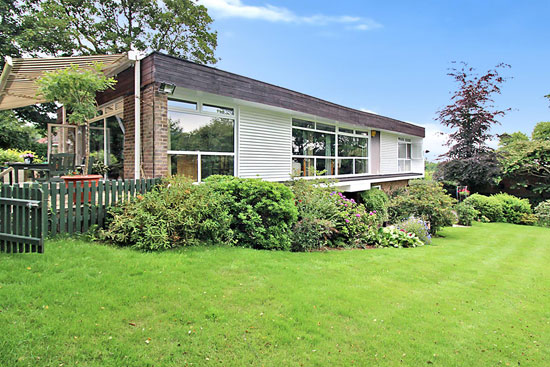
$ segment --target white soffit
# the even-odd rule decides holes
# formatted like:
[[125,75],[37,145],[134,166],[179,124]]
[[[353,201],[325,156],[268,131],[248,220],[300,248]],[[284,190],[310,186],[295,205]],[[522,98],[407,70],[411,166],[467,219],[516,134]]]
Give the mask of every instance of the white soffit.
[[82,68],[90,68],[95,63],[102,63],[103,70],[106,75],[114,75],[130,66],[134,61],[130,60],[127,54],[114,54],[112,55],[103,55],[45,58],[16,58],[6,57],[6,62],[0,78],[0,110],[12,109],[27,106],[45,102],[46,101],[37,95],[37,89],[36,80],[46,72],[60,69],[64,69],[73,65],[77,65]]

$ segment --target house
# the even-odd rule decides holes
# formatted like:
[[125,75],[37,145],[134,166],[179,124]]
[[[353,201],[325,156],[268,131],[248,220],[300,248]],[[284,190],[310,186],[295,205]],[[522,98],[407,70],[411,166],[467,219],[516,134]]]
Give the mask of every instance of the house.
[[[407,184],[410,179],[424,177],[423,139],[425,134],[424,128],[410,123],[342,106],[281,87],[160,53],[154,52],[142,58],[133,53],[110,59],[105,69],[118,80],[116,88],[97,95],[100,113],[92,122],[91,149],[109,164],[118,166],[117,177],[132,178],[137,176],[154,177],[176,174],[186,175],[198,182],[212,174],[223,174],[277,181],[284,181],[294,177],[336,177],[343,191],[362,191],[378,185],[385,188]],[[75,150],[78,145],[78,131],[70,132],[71,127],[61,123],[49,128],[51,135],[73,136]],[[71,61],[62,58],[65,65]]]

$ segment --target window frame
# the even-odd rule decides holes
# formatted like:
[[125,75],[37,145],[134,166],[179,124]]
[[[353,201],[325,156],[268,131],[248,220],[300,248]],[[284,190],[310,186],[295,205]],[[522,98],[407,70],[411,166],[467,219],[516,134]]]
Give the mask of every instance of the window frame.
[[[311,178],[320,177],[324,178],[351,177],[362,176],[371,174],[371,130],[366,128],[364,129],[342,126],[335,122],[329,122],[325,120],[304,117],[302,116],[291,116],[291,138],[294,138],[294,129],[305,131],[334,134],[335,144],[334,154],[330,156],[300,155],[295,155],[293,147],[291,147],[291,174],[294,175],[295,173],[292,167],[295,158],[306,158],[313,159],[314,175],[310,176],[298,176],[302,178]],[[367,145],[366,156],[360,157],[339,156],[338,151],[338,139],[339,135],[348,136],[358,138],[366,139]],[[317,168],[317,159],[329,159],[334,161],[334,175],[317,175],[316,166]],[[338,171],[338,164],[340,159],[348,159],[352,160],[352,173],[346,174],[340,174]],[[366,161],[367,173],[356,173],[356,160],[361,160]],[[294,120],[306,121],[313,123],[314,128],[308,128],[294,125]],[[335,131],[330,131],[317,129],[317,124],[335,126]],[[340,128],[345,129],[347,132],[340,132]]]
[[[168,101],[173,100],[171,101],[190,103],[196,103],[197,109],[191,109],[173,106],[169,106],[167,101],[167,118],[170,111],[181,113],[218,118],[224,118],[233,120],[233,152],[215,152],[179,150],[167,150],[168,167],[170,168],[170,175],[174,175],[171,171],[171,157],[179,155],[197,155],[197,183],[202,182],[202,156],[233,156],[233,176],[237,176],[237,146],[238,142],[237,138],[238,126],[238,117],[239,113],[238,106],[231,104],[223,103],[219,103],[215,101],[205,101],[192,98],[168,98]],[[234,110],[232,115],[230,115],[207,111],[203,111],[203,105],[206,105],[210,107],[217,107]]]
[[[408,173],[412,172],[412,152],[413,146],[412,139],[403,137],[398,137],[397,152],[397,172],[400,173]],[[400,145],[405,145],[405,149],[406,155],[405,153],[406,156],[408,151],[409,153],[409,157],[401,158],[399,156],[399,151]],[[409,165],[410,169],[408,170],[401,170],[400,167],[400,162],[404,162],[404,166],[406,167],[408,161]]]

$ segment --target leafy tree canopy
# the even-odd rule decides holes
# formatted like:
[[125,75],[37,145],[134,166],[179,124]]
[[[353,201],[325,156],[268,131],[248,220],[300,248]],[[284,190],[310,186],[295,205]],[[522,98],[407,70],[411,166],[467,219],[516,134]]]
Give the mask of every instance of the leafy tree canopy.
[[448,74],[459,84],[456,91],[452,93],[451,103],[439,111],[436,119],[443,125],[455,130],[449,134],[448,143],[449,151],[442,156],[448,158],[438,166],[435,177],[441,180],[454,181],[461,185],[467,185],[474,189],[493,184],[497,181],[500,173],[497,157],[492,149],[487,145],[487,141],[492,138],[490,131],[491,127],[499,123],[498,118],[504,116],[509,109],[503,110],[495,108],[493,96],[501,93],[501,86],[507,79],[499,74],[499,70],[511,67],[506,64],[500,64],[483,75],[476,74],[475,69],[462,62],[460,68],[452,68]]
[[498,136],[499,140],[499,145],[500,147],[504,147],[510,144],[514,143],[518,141],[529,141],[529,137],[525,134],[522,132],[518,131],[510,134],[506,133],[502,134]]
[[532,133],[532,139],[535,140],[545,140],[550,141],[550,122],[540,122],[536,124]]
[[493,125],[499,124],[498,117],[503,117],[508,110],[499,110],[494,107],[493,95],[502,93],[500,87],[507,79],[499,74],[499,69],[510,68],[508,64],[500,64],[481,76],[477,75],[474,68],[468,67],[467,63],[463,63],[460,69],[452,68],[448,74],[458,83],[458,88],[452,95],[451,99],[452,103],[439,111],[436,119],[443,125],[456,130],[450,134],[447,144],[451,149],[444,155],[450,159],[465,158],[470,158],[490,150],[486,143],[491,138],[490,129]]
[[211,30],[212,19],[208,14],[206,8],[190,0],[161,0],[157,1],[141,0],[26,0],[21,20],[23,29],[17,41],[22,48],[34,54],[42,52],[60,54],[81,54],[86,55],[119,53],[129,51],[133,47],[140,50],[148,51],[152,50],[159,51],[200,63],[216,63],[214,52],[217,45],[217,32]]

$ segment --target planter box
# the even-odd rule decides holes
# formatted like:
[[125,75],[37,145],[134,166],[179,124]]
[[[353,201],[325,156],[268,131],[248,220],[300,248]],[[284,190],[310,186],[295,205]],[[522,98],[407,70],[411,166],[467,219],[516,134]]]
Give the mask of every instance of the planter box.
[[[60,176],[65,182],[66,187],[68,188],[70,182],[73,182],[75,188],[80,184],[80,188],[84,188],[86,181],[89,188],[93,186],[91,185],[98,186],[99,180],[104,177],[100,175],[73,175],[71,176]],[[82,192],[80,196],[80,203],[85,203],[84,193]],[[73,195],[73,203],[77,203],[76,192]],[[87,202],[91,202],[91,191],[88,195]]]

